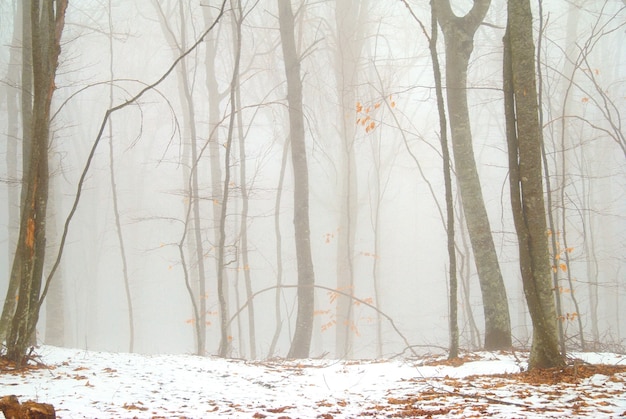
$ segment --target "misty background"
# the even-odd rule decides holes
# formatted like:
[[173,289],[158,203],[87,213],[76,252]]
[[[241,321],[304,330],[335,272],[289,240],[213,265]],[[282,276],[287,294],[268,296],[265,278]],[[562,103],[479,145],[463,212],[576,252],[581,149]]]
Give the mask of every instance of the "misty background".
[[[347,228],[352,236],[353,288],[341,290],[379,308],[419,352],[445,349],[448,339],[448,287],[444,192],[438,120],[428,41],[402,1],[358,1],[360,13],[350,19],[349,46],[336,28],[348,15],[338,15],[335,1],[295,2],[297,48],[301,56],[306,142],[309,162],[311,241],[316,284],[335,289],[342,261],[338,241]],[[233,15],[227,10],[214,31],[156,89],[145,94],[138,103],[113,114],[87,176],[83,195],[71,224],[61,264],[38,327],[39,342],[103,351],[129,351],[131,298],[136,353],[186,353],[195,352],[194,318],[183,269],[188,269],[197,302],[206,304],[206,352],[215,354],[220,338],[216,281],[216,217],[223,193],[214,187],[224,181],[224,146],[231,109],[229,88],[234,64]],[[626,172],[623,131],[626,90],[626,11],[621,1],[543,1],[541,34],[537,7],[533,11],[541,61],[545,145],[550,168],[552,201],[563,262],[557,269],[568,345],[578,346],[581,325],[585,340],[599,348],[624,346],[626,308]],[[283,152],[289,133],[285,79],[276,5],[274,1],[244,1],[238,113],[231,157],[225,255],[230,315],[248,301],[245,278],[249,275],[254,301],[255,345],[251,347],[248,311],[244,308],[231,324],[232,357],[286,356],[295,325],[296,291],[287,287],[279,292],[281,330],[274,352],[269,353],[276,326],[276,281],[280,271],[283,284],[296,284],[291,162],[280,186]],[[217,11],[213,1],[69,1],[51,119],[48,257],[56,256],[59,235],[74,200],[76,186],[107,109],[127,100],[156,79],[211,25]],[[468,75],[468,98],[478,171],[509,301],[515,347],[529,346],[531,329],[520,279],[516,236],[510,212],[502,91],[502,39],[506,22],[505,1],[495,0],[476,35]],[[349,325],[336,320],[338,293],[317,288],[311,356],[391,357],[407,353],[405,342],[385,317],[355,300]],[[21,138],[10,133],[6,98],[0,101],[0,203],[0,302],[5,298],[18,224],[11,209],[20,186],[19,152],[12,152],[8,144]],[[461,347],[473,350],[481,346],[484,320],[476,272],[455,189],[460,288],[459,302]],[[20,37],[15,16],[18,1],[0,2],[0,96],[8,98],[18,86]],[[355,76],[342,82],[354,100],[343,104],[339,63],[348,56]],[[350,352],[336,352],[336,328],[349,328]],[[430,27],[430,10],[426,2],[409,2],[416,17]],[[206,291],[199,295],[197,238],[201,244]],[[355,121],[349,132],[351,159],[345,160],[343,118]],[[184,225],[192,201],[198,204],[199,218]],[[455,1],[455,13],[462,14],[471,7],[471,1]],[[349,207],[345,208],[345,173],[351,181]],[[192,153],[197,153],[197,185],[193,185]],[[217,171],[209,149],[212,145],[221,165]],[[442,36],[439,59],[445,65]],[[278,256],[277,221],[281,248]]]

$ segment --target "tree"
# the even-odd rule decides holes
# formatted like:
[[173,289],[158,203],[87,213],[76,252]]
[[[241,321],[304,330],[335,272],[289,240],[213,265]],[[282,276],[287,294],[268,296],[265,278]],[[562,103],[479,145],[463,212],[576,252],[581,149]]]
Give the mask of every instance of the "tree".
[[538,116],[537,91],[535,77],[535,64],[531,8],[528,0],[509,0],[507,28],[504,39],[504,63],[503,68],[505,103],[506,131],[509,157],[509,172],[512,211],[519,244],[520,266],[524,290],[533,326],[533,336],[529,368],[559,367],[565,364],[559,351],[554,298],[552,289],[544,194],[542,178],[542,163],[541,150],[542,136]]
[[445,224],[447,239],[447,246],[449,265],[449,332],[450,336],[449,347],[449,359],[458,358],[459,346],[458,307],[458,284],[455,233],[454,206],[452,184],[452,174],[447,132],[447,118],[445,112],[441,71],[437,49],[438,34],[436,13],[433,0],[431,0],[431,30],[429,35],[424,24],[416,16],[408,3],[404,1],[405,5],[418,23],[428,41],[435,84],[436,99],[439,121],[439,132],[442,151],[442,160],[446,207],[446,219]]
[[218,255],[217,289],[220,311],[220,331],[221,335],[218,354],[223,357],[228,356],[232,348],[229,332],[229,311],[226,291],[227,287],[226,274],[226,222],[231,179],[231,157],[237,109],[236,87],[239,83],[241,52],[241,23],[244,18],[240,0],[233,11],[233,17],[236,21],[233,33],[235,37],[233,74],[230,85],[230,115],[224,154],[224,180],[221,201],[221,206],[219,238],[217,249]]
[[32,43],[33,108],[32,129],[32,141],[27,168],[24,172],[23,187],[26,191],[22,204],[19,236],[12,269],[19,276],[18,301],[11,320],[6,341],[8,358],[18,364],[23,362],[27,347],[34,334],[39,315],[40,304],[39,300],[42,282],[46,240],[46,215],[49,177],[48,168],[48,148],[50,124],[50,109],[55,86],[54,82],[60,51],[60,42],[68,0],[41,1],[33,0],[30,9],[30,15]]
[[[135,332],[135,324],[131,292],[130,287],[130,279],[126,247],[127,247],[122,228],[115,171],[114,147],[113,138],[113,119],[111,118],[108,128],[109,140],[109,152],[110,164],[109,169],[112,197],[113,211],[122,267],[123,282],[128,312],[129,340],[128,352],[134,352]],[[110,57],[109,70],[110,75],[109,96],[109,107],[114,106],[114,96],[113,92],[114,80],[113,21],[111,0],[108,1],[108,17],[109,31],[108,36]],[[51,288],[52,291],[55,287],[55,282]]]
[[474,156],[467,98],[467,70],[473,47],[474,35],[484,18],[490,5],[490,0],[475,0],[471,10],[463,17],[454,16],[449,0],[441,0],[432,3],[445,38],[447,103],[448,108],[455,167],[462,200],[462,204],[480,283],[485,317],[485,334],[484,345],[487,350],[502,349],[511,347],[511,329],[508,302],[483,196]]
[[452,192],[452,173],[450,165],[450,159],[447,135],[447,122],[444,105],[442,84],[441,79],[441,73],[436,46],[437,44],[437,27],[434,0],[431,0],[431,36],[429,40],[429,47],[431,55],[436,91],[437,106],[439,115],[440,133],[440,140],[442,149],[443,171],[445,188],[447,245],[449,265],[450,299],[449,297],[450,333],[449,359],[458,358],[459,344],[458,311],[457,296],[458,292],[457,269],[455,242],[454,207]]
[[287,83],[287,95],[289,118],[289,133],[294,181],[294,226],[298,279],[297,295],[298,299],[298,306],[295,330],[288,356],[290,358],[305,358],[309,356],[313,325],[314,305],[314,287],[315,281],[310,242],[309,211],[309,186],[302,99],[302,82],[300,72],[300,59],[296,50],[294,28],[294,17],[291,6],[290,0],[278,0],[280,32]]
[[[354,121],[356,117],[354,110],[356,101],[355,92],[358,76],[358,66],[364,42],[363,30],[365,26],[364,21],[369,4],[365,1],[344,0],[335,3],[336,42],[335,75],[339,99],[338,132],[340,137],[341,151],[339,173],[340,178],[339,182],[340,186],[339,197],[340,201],[339,226],[337,234],[337,289],[352,295],[354,291],[354,245],[356,236],[358,212],[357,168],[354,148],[356,127]],[[341,358],[351,355],[354,323],[353,314],[353,302],[349,297],[337,296],[336,357]]]
[[[191,268],[185,268],[188,291],[193,307],[196,347],[196,353],[203,356],[206,352],[206,297],[206,279],[204,265],[204,253],[201,232],[198,165],[198,142],[195,104],[193,98],[193,88],[195,80],[190,80],[190,74],[195,74],[188,69],[188,61],[185,57],[180,63],[177,73],[179,99],[183,112],[183,137],[182,152],[184,192],[186,196],[186,213],[182,243],[186,244],[188,249],[188,257],[184,256],[181,249],[181,259],[191,259]],[[185,9],[183,2],[174,3],[171,10],[163,10],[163,6],[170,6],[159,1],[152,2],[159,15],[159,22],[175,57],[183,53],[187,47],[187,29]],[[177,37],[168,19],[172,15],[177,6],[180,23],[180,32]]]
[[[239,76],[235,87],[235,102],[234,107],[237,111],[236,119],[237,127],[237,134],[239,141],[239,177],[242,209],[241,210],[239,238],[241,259],[238,268],[238,272],[243,271],[244,280],[246,292],[246,297],[250,302],[247,309],[248,319],[248,331],[250,351],[250,358],[254,359],[257,357],[256,352],[256,334],[254,302],[250,299],[253,292],[252,287],[252,282],[249,258],[249,241],[248,237],[249,209],[249,192],[247,183],[246,142],[246,135],[244,132],[244,127],[241,94],[241,83]],[[241,49],[242,27],[244,11],[240,1],[237,2],[237,8],[240,18],[232,20],[232,26],[233,37],[236,43],[236,48]],[[236,51],[237,55],[241,52]]]
[[[208,154],[210,167],[211,193],[214,197],[218,197],[222,189],[222,175],[220,153],[221,145],[219,139],[219,132],[218,128],[221,123],[222,118],[220,114],[220,99],[229,92],[220,93],[218,83],[216,71],[219,69],[219,61],[216,59],[217,55],[218,32],[214,33],[209,33],[206,38],[205,55],[206,86],[208,95],[207,99],[209,108],[208,113]],[[213,200],[211,221],[213,226],[212,243],[219,243],[222,226],[221,207],[222,203],[217,198]],[[212,11],[210,7],[202,7],[204,21],[207,26],[213,21]],[[228,301],[228,287],[222,287],[223,301]],[[215,269],[216,278],[221,267],[216,261]],[[227,336],[231,333],[227,329],[225,332]]]

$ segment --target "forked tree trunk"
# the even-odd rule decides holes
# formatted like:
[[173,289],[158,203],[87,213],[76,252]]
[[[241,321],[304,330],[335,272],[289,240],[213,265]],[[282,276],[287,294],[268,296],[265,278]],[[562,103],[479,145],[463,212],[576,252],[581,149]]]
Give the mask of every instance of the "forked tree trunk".
[[302,84],[300,72],[300,61],[295,47],[294,26],[294,17],[291,7],[290,0],[278,0],[280,32],[287,83],[287,96],[289,112],[291,153],[294,178],[294,224],[298,279],[298,304],[296,325],[290,349],[288,354],[288,358],[305,358],[309,356],[313,325],[314,307],[314,285],[315,281],[310,242],[309,211],[309,187],[302,100]]
[[542,180],[541,149],[542,136],[538,118],[537,92],[535,77],[535,63],[530,4],[528,0],[509,0],[507,29],[504,40],[504,64],[503,68],[504,82],[506,127],[509,160],[511,199],[514,221],[519,243],[520,267],[525,294],[533,326],[533,339],[528,368],[545,368],[562,366],[565,362],[559,351],[554,298],[552,287],[543,184]]
[[20,231],[12,269],[19,271],[19,279],[18,299],[6,340],[7,357],[20,365],[23,361],[27,347],[34,335],[41,305],[39,299],[41,288],[46,242],[46,214],[48,194],[48,146],[50,111],[52,96],[55,88],[54,81],[60,50],[60,42],[67,0],[45,1],[32,1],[30,15],[32,25],[33,99],[32,141],[28,171],[24,173],[23,186],[26,190],[21,213]]
[[492,235],[474,156],[467,98],[467,73],[469,60],[473,49],[473,38],[489,7],[491,0],[475,0],[472,9],[462,19],[453,14],[449,0],[439,0],[432,3],[444,34],[446,54],[446,82],[449,117],[457,182],[461,193],[462,204],[478,274],[483,301],[485,324],[485,349],[491,350],[508,348],[512,345],[509,309],[506,292]]

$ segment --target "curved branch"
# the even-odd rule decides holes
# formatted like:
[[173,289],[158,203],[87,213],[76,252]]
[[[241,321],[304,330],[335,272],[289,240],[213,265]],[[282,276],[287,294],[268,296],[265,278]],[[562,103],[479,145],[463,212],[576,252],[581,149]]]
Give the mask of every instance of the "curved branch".
[[418,356],[414,349],[412,349],[414,345],[411,345],[408,340],[397,327],[393,319],[374,305],[345,292],[333,288],[315,284],[302,286],[293,284],[295,285],[275,285],[259,290],[252,294],[244,304],[230,318],[227,323],[227,328],[234,320],[247,306],[255,297],[263,293],[280,288],[294,288],[313,287],[313,288],[326,290],[349,298],[372,309],[382,316],[387,319],[394,330],[403,341],[405,343],[406,347],[410,349],[414,356]]
[[82,195],[83,186],[95,154],[97,148],[101,140],[111,114],[128,106],[136,102],[146,93],[154,89],[166,79],[183,59],[197,48],[204,40],[204,39],[214,28],[223,15],[225,10],[226,0],[223,0],[220,10],[214,21],[210,26],[197,40],[194,44],[176,59],[157,81],[147,86],[130,99],[114,107],[110,108],[106,111],[97,136],[93,144],[82,173],[79,179],[74,202],[65,222],[60,244],[56,259],[46,280],[45,286],[38,302],[38,309],[40,309],[46,297],[52,279],[60,263],[68,233],[70,224],[76,211]]

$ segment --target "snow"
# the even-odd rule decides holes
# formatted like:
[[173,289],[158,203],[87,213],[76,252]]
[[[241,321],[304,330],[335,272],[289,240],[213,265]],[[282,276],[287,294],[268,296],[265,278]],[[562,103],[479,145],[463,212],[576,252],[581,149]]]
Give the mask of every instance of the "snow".
[[[43,346],[37,349],[38,360],[47,367],[15,371],[4,369],[0,372],[0,396],[14,394],[22,401],[31,400],[53,404],[59,418],[142,418],[165,417],[207,418],[214,417],[269,418],[304,418],[405,417],[445,417],[456,418],[479,417],[617,417],[626,413],[626,371],[610,375],[596,374],[573,383],[530,384],[514,378],[515,374],[526,367],[527,353],[498,353],[486,352],[467,354],[464,363],[433,362],[434,358],[384,361],[288,360],[251,361],[180,355],[143,355],[98,352]],[[626,365],[626,355],[599,353],[572,353],[580,362]]]

